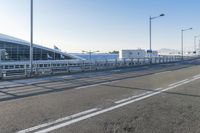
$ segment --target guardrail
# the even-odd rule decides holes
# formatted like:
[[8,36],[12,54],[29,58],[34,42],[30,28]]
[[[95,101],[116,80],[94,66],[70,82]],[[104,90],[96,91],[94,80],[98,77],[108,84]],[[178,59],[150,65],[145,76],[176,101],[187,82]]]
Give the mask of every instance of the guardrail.
[[[32,76],[55,75],[53,74],[70,73],[88,71],[95,71],[99,70],[112,69],[130,67],[138,66],[143,65],[157,64],[166,63],[176,62],[181,61],[181,57],[179,56],[163,56],[161,57],[154,57],[150,59],[150,58],[127,59],[107,60],[90,61],[86,60],[56,60],[38,61],[34,61],[33,64],[33,72]],[[29,61],[12,61],[8,62],[1,62],[0,65],[0,79],[13,79],[19,77],[28,77],[30,76],[30,72]],[[184,59],[189,59],[188,57]]]

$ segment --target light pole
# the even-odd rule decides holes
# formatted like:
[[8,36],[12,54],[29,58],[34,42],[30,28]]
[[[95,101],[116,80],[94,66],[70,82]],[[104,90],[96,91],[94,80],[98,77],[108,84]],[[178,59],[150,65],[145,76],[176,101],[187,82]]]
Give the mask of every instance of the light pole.
[[197,50],[196,47],[197,49],[196,40],[199,36],[200,38],[200,35],[196,36],[194,36],[194,51],[196,55]]
[[187,28],[189,29],[182,29],[181,32],[181,55],[183,61],[183,38],[184,36],[183,35],[184,31],[192,30],[192,28]]
[[92,54],[95,53],[99,52],[99,50],[95,51],[90,51],[92,50],[88,51],[84,51],[84,50],[81,52],[89,54],[89,59],[91,63],[92,58]]
[[95,51],[90,51],[92,50],[88,51],[84,51],[84,50],[81,52],[89,54],[90,66],[90,72],[92,69],[92,62],[91,64],[92,60],[92,54],[95,53],[99,52],[99,50]]
[[30,68],[30,76],[32,76],[33,70],[33,0],[31,0],[30,4],[31,2],[31,5],[30,9],[31,7],[30,16],[30,66],[29,64]]
[[160,14],[159,16],[153,17],[150,16],[149,21],[149,37],[150,41],[149,39],[150,43],[149,50],[150,55],[150,59],[151,59],[152,47],[152,36],[151,38],[152,34],[152,20],[160,17],[165,16],[165,14]]
[[[200,39],[199,41],[199,51],[200,49]],[[199,55],[199,52],[198,53]]]

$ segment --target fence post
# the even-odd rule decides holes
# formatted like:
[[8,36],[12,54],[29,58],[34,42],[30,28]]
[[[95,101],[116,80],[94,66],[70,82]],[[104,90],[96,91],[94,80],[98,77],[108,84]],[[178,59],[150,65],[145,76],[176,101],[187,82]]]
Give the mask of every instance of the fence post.
[[1,65],[0,68],[0,80],[3,79],[3,75]]
[[81,66],[83,72],[85,69],[85,64],[83,59]]
[[25,77],[27,77],[27,65],[25,63],[24,67],[25,71]]
[[115,68],[117,68],[117,59],[115,59]]
[[133,58],[131,58],[131,65],[132,67],[134,63],[133,62]]
[[50,67],[51,75],[53,75],[53,73],[52,62],[50,62]]

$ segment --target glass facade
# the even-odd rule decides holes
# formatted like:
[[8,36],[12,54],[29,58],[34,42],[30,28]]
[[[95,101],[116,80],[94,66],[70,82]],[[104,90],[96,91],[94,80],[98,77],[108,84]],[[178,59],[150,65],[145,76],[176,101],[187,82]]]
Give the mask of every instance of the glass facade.
[[[1,53],[1,60],[8,61],[24,61],[29,60],[29,46],[21,44],[14,43],[8,42],[0,41],[0,49],[5,51]],[[33,48],[33,60],[65,60],[76,59],[71,56],[67,56],[64,54],[62,54],[53,50],[52,51],[40,48],[34,47]]]

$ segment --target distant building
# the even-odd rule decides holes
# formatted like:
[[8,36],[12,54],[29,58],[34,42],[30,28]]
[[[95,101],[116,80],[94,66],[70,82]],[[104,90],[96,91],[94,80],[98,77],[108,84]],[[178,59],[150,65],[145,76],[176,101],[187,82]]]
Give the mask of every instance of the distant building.
[[181,54],[180,51],[172,49],[163,48],[159,50],[158,51],[159,55],[180,55]]
[[122,50],[121,54],[121,58],[125,58],[129,59],[134,58],[145,58],[146,56],[146,51],[142,49],[138,49],[134,50],[133,49],[131,50]]
[[151,57],[149,56],[154,57],[158,57],[159,56],[158,51],[152,51],[151,53],[147,53],[147,57]]
[[200,48],[196,49],[196,55],[200,55],[200,49],[198,49]]
[[[0,34],[0,61],[28,61],[30,58],[30,43],[26,41],[13,37],[6,35]],[[81,59],[76,56],[71,55],[66,53],[64,53],[56,49],[52,49],[35,44],[33,46],[33,60],[68,60]]]
[[[105,53],[93,53],[95,54],[91,54],[91,60],[111,60],[118,59],[119,58],[119,54],[115,54]],[[90,60],[90,55],[85,53],[72,53],[70,54],[81,58],[86,60]]]

